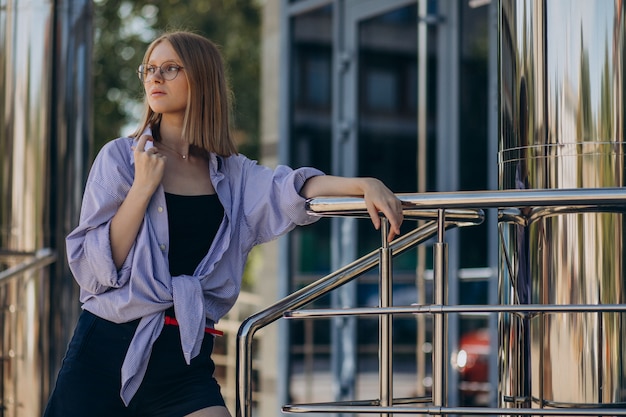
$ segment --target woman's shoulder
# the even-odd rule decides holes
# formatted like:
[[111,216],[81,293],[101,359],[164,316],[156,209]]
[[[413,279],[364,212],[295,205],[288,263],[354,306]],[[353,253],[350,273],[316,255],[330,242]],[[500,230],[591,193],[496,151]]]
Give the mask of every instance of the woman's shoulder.
[[268,168],[262,165],[256,160],[252,159],[245,155],[240,153],[239,153],[228,156],[216,156],[218,168],[223,168],[227,170],[243,170],[259,168],[262,169],[266,169]]
[[242,172],[248,169],[250,165],[256,164],[256,161],[253,161],[244,155],[239,153],[228,156],[213,155],[215,159],[217,166],[217,170],[223,173],[233,175],[231,174]]

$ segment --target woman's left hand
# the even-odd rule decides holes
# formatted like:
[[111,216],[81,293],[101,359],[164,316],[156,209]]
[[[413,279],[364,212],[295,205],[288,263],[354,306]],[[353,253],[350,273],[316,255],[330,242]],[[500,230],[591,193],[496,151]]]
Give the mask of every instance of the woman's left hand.
[[325,175],[310,177],[305,183],[300,192],[304,198],[310,198],[328,196],[363,196],[367,210],[377,231],[381,226],[380,212],[389,220],[390,228],[388,239],[389,243],[400,234],[400,229],[403,219],[403,214],[401,201],[396,197],[394,193],[379,180],[375,178],[363,177],[358,177],[354,178]]
[[379,180],[374,178],[360,178],[363,182],[363,195],[367,210],[376,229],[379,229],[381,224],[380,213],[383,213],[385,217],[389,220],[390,228],[388,238],[389,243],[397,236],[400,235],[400,227],[403,221],[403,214],[401,201]]

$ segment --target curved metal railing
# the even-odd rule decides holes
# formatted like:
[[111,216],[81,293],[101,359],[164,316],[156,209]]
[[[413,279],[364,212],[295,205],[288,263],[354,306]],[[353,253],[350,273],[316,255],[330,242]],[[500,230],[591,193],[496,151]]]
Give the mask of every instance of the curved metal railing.
[[[550,312],[626,312],[626,305],[465,305],[447,306],[445,289],[447,284],[447,245],[444,241],[444,233],[448,228],[480,224],[483,220],[483,209],[499,208],[499,218],[508,221],[525,222],[530,216],[590,212],[626,212],[626,192],[621,188],[602,188],[596,189],[546,190],[524,190],[399,194],[406,219],[429,219],[427,223],[386,245],[389,225],[384,220],[381,229],[382,247],[279,301],[266,309],[246,319],[240,327],[237,340],[238,416],[251,417],[252,400],[250,387],[252,367],[251,346],[255,332],[282,317],[295,318],[348,315],[378,315],[381,319],[379,343],[380,371],[380,398],[374,400],[286,405],[281,409],[285,412],[409,414],[524,415],[626,415],[626,408],[596,408],[538,409],[478,407],[447,407],[445,379],[447,355],[445,315],[449,313],[510,313],[524,315]],[[382,294],[380,308],[327,309],[323,310],[296,310],[379,265],[382,292],[390,288],[392,258],[408,249],[425,242],[437,234],[437,241],[434,245],[434,304],[398,307],[390,306]],[[391,350],[391,317],[395,314],[433,314],[433,374],[432,397],[401,399],[392,399]],[[350,197],[337,198],[316,198],[307,202],[308,211],[317,215],[367,217],[363,199]],[[412,408],[406,404],[420,404]]]
[[43,312],[43,304],[47,305],[46,298],[40,292],[43,275],[38,272],[57,261],[57,254],[49,247],[33,251],[20,251],[0,249],[0,264],[4,269],[0,270],[0,332],[2,336],[0,340],[0,416],[16,415],[20,413],[24,415],[41,415],[42,384],[42,376],[46,373],[42,369],[42,356],[48,354],[48,342],[45,336],[46,317]]
[[43,248],[34,252],[21,252],[4,250],[0,250],[0,258],[5,257],[27,257],[28,259],[16,265],[1,271],[0,272],[0,285],[4,281],[15,277],[27,271],[44,267],[56,262],[56,254],[51,248]]

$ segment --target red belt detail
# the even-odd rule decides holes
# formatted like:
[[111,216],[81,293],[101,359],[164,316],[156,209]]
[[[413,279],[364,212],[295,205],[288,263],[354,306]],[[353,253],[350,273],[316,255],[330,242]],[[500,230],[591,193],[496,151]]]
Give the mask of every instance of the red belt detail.
[[[170,325],[179,326],[179,324],[175,317],[165,316],[165,325]],[[213,328],[207,327],[205,329],[205,333],[213,334],[214,335],[219,336],[223,336],[223,331],[217,330]]]

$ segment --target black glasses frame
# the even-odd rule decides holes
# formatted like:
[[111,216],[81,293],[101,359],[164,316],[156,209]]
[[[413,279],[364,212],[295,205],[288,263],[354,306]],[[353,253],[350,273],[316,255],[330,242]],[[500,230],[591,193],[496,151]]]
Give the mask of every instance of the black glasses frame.
[[166,62],[158,66],[147,64],[141,64],[138,68],[137,73],[140,80],[145,83],[148,80],[149,76],[154,76],[158,67],[160,76],[167,81],[171,81],[175,79],[183,67],[173,62]]

